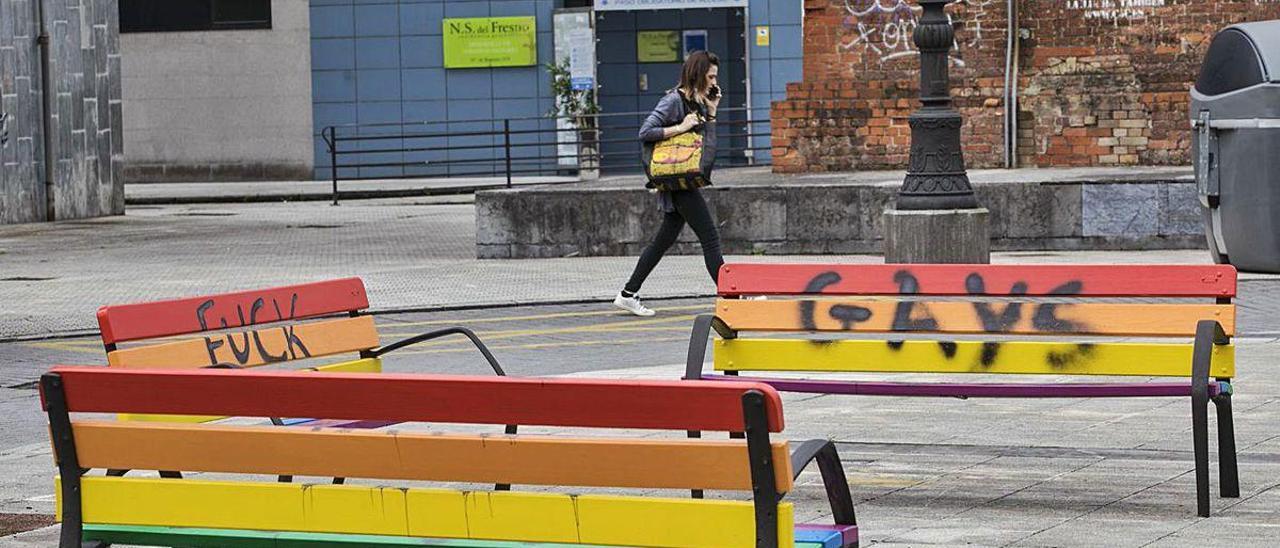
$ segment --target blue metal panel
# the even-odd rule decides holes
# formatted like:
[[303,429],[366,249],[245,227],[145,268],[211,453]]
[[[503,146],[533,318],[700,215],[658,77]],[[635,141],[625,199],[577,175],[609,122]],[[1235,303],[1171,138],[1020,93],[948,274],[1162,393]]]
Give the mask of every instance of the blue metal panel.
[[479,1],[466,2],[454,1],[448,1],[444,3],[444,16],[448,18],[487,17],[490,15],[490,9],[489,2]]
[[349,70],[355,68],[355,48],[353,40],[344,38],[336,38],[332,39],[312,39],[311,44],[311,64],[312,70]]
[[803,2],[795,0],[769,0],[768,21],[770,25],[802,25],[802,18]]
[[544,78],[544,71],[537,67],[511,67],[492,69],[492,76],[493,96],[497,98],[537,98],[539,87],[549,87],[549,78]]
[[359,38],[355,39],[356,59],[356,67],[361,70],[365,69],[400,68],[400,43],[398,38],[392,37],[381,37],[379,38]]
[[347,102],[356,100],[356,76],[354,71],[312,71],[312,92],[313,102]]
[[536,15],[536,3],[532,0],[502,0],[500,1],[489,1],[490,16],[496,17],[519,16],[532,16]]
[[405,3],[399,6],[400,13],[399,22],[401,35],[441,35],[441,22],[444,12],[444,3]]
[[778,59],[776,58],[771,61],[771,67],[773,86],[773,90],[785,90],[785,84],[802,81],[802,59]]
[[803,57],[802,31],[801,25],[773,25],[771,29],[771,57],[775,59],[784,58],[790,58],[799,59]]
[[400,38],[401,66],[405,68],[420,68],[443,67],[443,61],[442,36],[407,36]]
[[771,65],[771,61],[766,58],[753,57],[751,61],[751,90],[753,94],[753,100],[756,92],[770,92],[772,89],[771,84],[772,80]]
[[311,36],[315,38],[338,37],[354,37],[353,14],[353,7],[349,6],[313,6],[310,11],[311,27]]
[[402,98],[406,101],[431,100],[442,100],[446,98],[445,74],[444,68],[427,68],[423,69],[403,69],[402,74]]
[[487,69],[451,69],[446,71],[447,97],[451,100],[459,100],[488,98],[492,97],[492,84],[491,71]]
[[399,32],[399,17],[397,5],[392,4],[377,4],[373,5],[355,5],[355,32],[357,36],[365,37],[378,36],[397,36]]
[[448,119],[452,121],[466,121],[487,120],[493,118],[493,102],[488,99],[470,99],[460,100],[451,98],[448,103]]
[[[407,122],[440,122],[445,120],[448,106],[446,102],[442,100],[432,101],[404,101],[402,108],[402,117]],[[443,126],[426,126],[426,132],[437,132],[443,130]]]
[[357,98],[361,101],[397,101],[401,99],[400,69],[375,69],[373,70],[361,70],[356,72],[357,84]]
[[[525,98],[523,99],[498,99],[493,102],[493,117],[498,119],[509,118],[526,118],[539,116],[545,113],[537,110],[538,104],[536,99],[532,98]],[[524,129],[533,129],[529,122],[519,122]]]

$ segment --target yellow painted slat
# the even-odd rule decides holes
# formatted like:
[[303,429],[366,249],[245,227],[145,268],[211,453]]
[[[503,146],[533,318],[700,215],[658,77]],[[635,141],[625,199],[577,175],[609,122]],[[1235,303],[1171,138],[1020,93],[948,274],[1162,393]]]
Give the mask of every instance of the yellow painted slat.
[[[313,367],[308,370],[323,372],[366,373],[380,373],[382,369],[382,363],[380,358],[367,358]],[[121,421],[161,422],[170,423],[204,423],[227,418],[224,416],[199,416],[177,415],[133,414],[117,414],[117,419]]]
[[[537,436],[499,436],[222,425],[144,424],[99,421],[75,421],[73,431],[81,467],[212,472],[547,485],[685,489],[750,490],[752,486],[745,442],[729,440],[585,439]],[[790,458],[785,441],[772,442],[778,492],[791,490]]]
[[[665,500],[655,504],[652,499],[629,497],[578,497],[578,510],[582,524],[579,529],[582,543],[610,545],[631,545],[632,539],[643,538],[649,541],[648,546],[755,547],[754,508],[750,502],[723,503],[711,507],[703,506],[701,501],[691,499]],[[779,546],[789,547],[794,545],[794,511],[791,503],[780,503],[777,510]]]
[[365,358],[356,360],[324,365],[312,368],[310,370],[321,372],[366,373],[382,373],[382,362],[380,358]]
[[[433,489],[402,489],[386,487],[315,485],[105,477],[85,477],[82,486],[84,522],[90,524],[224,528],[283,531],[422,536],[519,541],[549,541],[676,548],[715,546],[748,548],[755,546],[754,509],[752,502],[672,498],[504,492],[467,492]],[[792,546],[794,521],[792,505],[784,503],[778,506],[780,546]]]
[[108,354],[109,365],[113,367],[187,369],[220,365],[231,365],[237,367],[253,367],[272,363],[352,352],[377,347],[379,341],[373,318],[369,316],[354,317],[215,335],[169,343],[121,349]]
[[[987,343],[972,341],[941,343],[930,341],[906,341],[895,344],[885,341],[856,340],[814,341],[791,339],[735,339],[715,341],[714,360],[716,370],[757,371],[987,373],[1165,376],[1189,377],[1191,373],[1192,344],[1125,343],[1085,344],[1034,342],[1011,342]],[[1210,376],[1228,378],[1234,376],[1234,345],[1214,346]]]
[[1173,304],[994,302],[872,300],[831,298],[808,300],[718,300],[716,315],[737,330],[885,332],[917,332],[1029,334],[1075,334],[1153,336],[1194,336],[1198,320],[1207,319],[1219,320],[1228,335],[1234,335],[1235,307],[1229,304]]

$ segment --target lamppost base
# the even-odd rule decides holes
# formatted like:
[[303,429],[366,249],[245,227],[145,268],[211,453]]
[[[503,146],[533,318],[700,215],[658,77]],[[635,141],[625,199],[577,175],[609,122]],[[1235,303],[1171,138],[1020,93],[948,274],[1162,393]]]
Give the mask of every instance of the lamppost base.
[[990,260],[990,242],[989,211],[985,208],[930,210],[906,210],[889,207],[884,211],[884,255],[886,264],[988,264]]

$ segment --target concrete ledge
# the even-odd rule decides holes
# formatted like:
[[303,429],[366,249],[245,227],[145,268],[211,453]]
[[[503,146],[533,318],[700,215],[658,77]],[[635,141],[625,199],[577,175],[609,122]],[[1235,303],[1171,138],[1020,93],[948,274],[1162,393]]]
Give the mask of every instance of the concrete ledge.
[[[1091,175],[1085,170],[1015,170],[970,173],[982,206],[990,210],[991,249],[1001,251],[1170,249],[1199,249],[1205,246],[1193,179],[1186,168],[1143,168],[1139,170],[1112,170]],[[901,177],[889,171],[874,179],[866,174],[813,177],[779,176],[758,169],[717,171],[718,186],[703,189],[719,226],[725,254],[842,254],[881,253],[884,232],[883,211],[893,198]],[[639,178],[618,178],[595,183],[482,191],[476,194],[477,254],[479,258],[535,258],[639,254],[656,230],[661,218],[654,196],[643,188]],[[698,253],[698,246],[690,230],[686,229],[673,253]]]
[[312,166],[305,164],[267,163],[242,163],[224,164],[220,163],[200,164],[149,164],[129,163],[124,166],[124,178],[127,183],[260,181],[294,181],[311,179],[313,173]]

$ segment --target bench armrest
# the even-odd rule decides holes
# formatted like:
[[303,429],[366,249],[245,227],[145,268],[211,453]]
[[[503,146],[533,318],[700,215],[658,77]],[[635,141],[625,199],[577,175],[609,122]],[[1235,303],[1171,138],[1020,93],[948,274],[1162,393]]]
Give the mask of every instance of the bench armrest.
[[799,477],[804,468],[816,460],[820,470],[831,507],[834,523],[840,525],[856,525],[856,517],[851,492],[834,442],[822,439],[815,439],[804,442],[792,453],[791,458],[793,473],[793,480]]
[[737,332],[731,328],[722,320],[712,314],[697,315],[692,329],[684,379],[689,380],[701,379],[703,365],[705,358],[706,346],[712,327],[724,339],[733,339],[737,337]]
[[476,347],[497,375],[505,377],[505,372],[499,363],[487,347],[474,332],[467,328],[456,326],[425,333],[404,339],[391,344],[367,351],[367,357],[375,358],[407,346],[434,339],[457,334],[467,337]]

